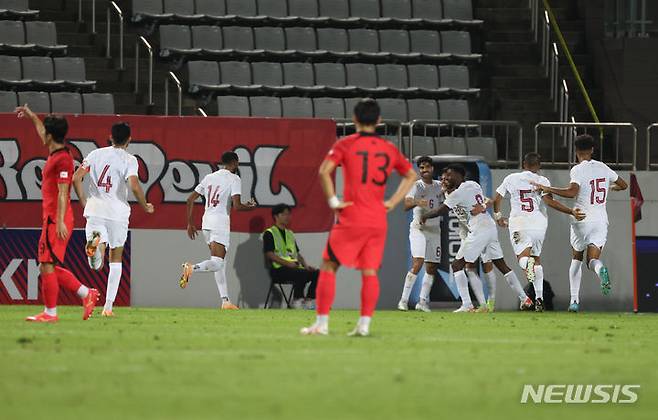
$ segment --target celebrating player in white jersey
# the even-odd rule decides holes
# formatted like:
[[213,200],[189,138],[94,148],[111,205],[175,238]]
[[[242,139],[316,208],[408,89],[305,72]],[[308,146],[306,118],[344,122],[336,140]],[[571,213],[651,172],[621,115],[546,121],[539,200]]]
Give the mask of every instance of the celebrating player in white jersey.
[[[578,220],[582,220],[585,215],[577,208],[572,209],[553,199],[551,193],[541,193],[536,191],[533,183],[550,186],[549,180],[538,173],[541,166],[540,154],[535,153],[529,153],[524,156],[523,165],[524,171],[507,175],[496,191],[493,203],[494,209],[494,218],[501,227],[509,227],[510,240],[518,260],[520,266],[526,273],[527,280],[533,284],[535,295],[535,310],[542,313],[544,309],[543,296],[543,269],[540,258],[548,223],[544,204],[564,213],[572,215]],[[501,202],[509,194],[511,209],[509,220],[503,217],[501,210]]]
[[606,206],[608,191],[622,191],[628,187],[627,183],[605,164],[592,159],[594,148],[594,141],[591,136],[585,134],[577,137],[575,141],[576,156],[579,163],[572,168],[570,174],[571,179],[569,187],[557,188],[538,183],[534,184],[538,190],[568,198],[576,198],[575,207],[584,211],[586,218],[579,220],[571,219],[570,239],[572,250],[572,259],[569,272],[571,295],[569,312],[579,312],[579,294],[582,272],[581,267],[584,253],[587,251],[588,268],[596,274],[600,281],[601,290],[604,295],[609,295],[611,288],[611,283],[608,270],[600,260],[601,251],[607,240],[608,220]]
[[[87,220],[85,231],[87,240],[86,251],[90,267],[95,270],[100,270],[103,266],[105,251],[108,244],[110,248],[110,264],[105,305],[101,316],[113,317],[113,304],[117,294],[122,273],[122,262],[123,248],[126,240],[131,209],[128,203],[128,185],[146,213],[153,213],[154,209],[152,204],[146,202],[144,193],[139,183],[137,158],[126,151],[131,139],[131,131],[128,123],[120,122],[113,125],[111,131],[112,146],[94,150],[85,158],[73,177],[74,188],[84,209],[84,216]],[[89,199],[85,195],[82,183],[87,172],[90,176]]]
[[[446,169],[445,175],[448,183],[455,190],[447,196],[444,202],[438,209],[427,213],[420,218],[422,223],[429,219],[448,213],[451,209],[460,220],[468,219],[468,233],[459,250],[452,266],[459,293],[462,300],[462,306],[455,312],[468,312],[474,310],[468,288],[468,278],[465,269],[466,263],[474,263],[484,251],[490,256],[495,265],[504,273],[507,282],[520,299],[520,309],[528,309],[532,304],[532,300],[528,298],[515,274],[504,262],[502,250],[498,241],[496,226],[495,222],[486,211],[485,197],[480,185],[475,182],[464,180],[466,172],[463,166],[456,164],[450,164]],[[473,270],[472,275],[478,276]]]
[[226,152],[222,155],[221,162],[224,168],[205,176],[201,182],[190,195],[187,200],[187,232],[190,239],[194,240],[197,235],[197,230],[193,221],[193,207],[196,200],[203,195],[205,202],[205,208],[202,223],[202,231],[211,253],[211,258],[194,265],[188,262],[182,264],[182,273],[179,283],[180,288],[185,288],[193,272],[213,272],[222,302],[221,309],[239,309],[229,300],[228,287],[225,270],[225,261],[226,253],[229,248],[230,228],[230,208],[232,207],[239,211],[249,210],[257,205],[252,199],[244,205],[241,201],[241,180],[236,173],[239,163],[237,154],[233,152]]
[[412,266],[405,279],[402,295],[397,308],[402,311],[408,311],[408,299],[422,265],[426,263],[426,271],[421,288],[420,300],[414,309],[430,313],[429,302],[429,294],[436,275],[441,256],[441,243],[440,218],[429,219],[423,226],[420,222],[421,216],[425,213],[438,207],[443,201],[444,197],[440,182],[433,179],[434,166],[431,158],[424,156],[418,159],[417,163],[421,178],[415,182],[411,190],[407,195],[404,202],[405,210],[413,209],[413,218],[410,224],[409,237],[412,259]]

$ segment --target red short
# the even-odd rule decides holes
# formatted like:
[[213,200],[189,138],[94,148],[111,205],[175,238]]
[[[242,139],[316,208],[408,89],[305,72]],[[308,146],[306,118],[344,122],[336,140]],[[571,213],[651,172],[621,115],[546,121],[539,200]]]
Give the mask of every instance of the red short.
[[67,245],[72,234],[74,225],[73,220],[67,221],[65,223],[67,227],[69,235],[66,239],[62,240],[57,237],[56,228],[56,223],[51,220],[46,220],[43,224],[38,246],[38,262],[43,263],[55,263],[62,264],[64,261]]
[[379,269],[383,257],[387,232],[386,228],[358,227],[352,227],[340,225],[334,225],[329,235],[328,242],[324,252],[323,258],[326,260],[331,260],[348,267],[359,269]]

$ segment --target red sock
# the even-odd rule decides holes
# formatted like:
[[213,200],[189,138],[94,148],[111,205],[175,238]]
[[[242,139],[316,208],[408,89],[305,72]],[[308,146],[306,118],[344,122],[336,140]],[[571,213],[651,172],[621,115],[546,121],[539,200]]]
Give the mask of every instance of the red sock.
[[59,285],[57,280],[57,276],[55,272],[41,275],[41,286],[42,296],[44,303],[45,307],[51,309],[56,308],[57,304],[59,289]]
[[335,272],[321,271],[318,280],[316,291],[317,315],[328,315],[335,296],[335,287],[336,277]]
[[378,278],[376,275],[367,276],[363,274],[362,278],[361,301],[361,316],[371,317],[373,314],[378,300],[380,289]]
[[59,285],[69,290],[75,294],[81,286],[81,284],[78,280],[73,273],[63,268],[58,266],[59,267],[55,267],[55,271]]

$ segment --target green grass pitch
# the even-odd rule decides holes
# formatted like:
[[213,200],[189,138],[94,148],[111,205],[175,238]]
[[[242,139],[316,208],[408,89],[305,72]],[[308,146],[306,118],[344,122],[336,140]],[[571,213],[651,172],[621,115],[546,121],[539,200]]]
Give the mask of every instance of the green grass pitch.
[[[369,338],[346,338],[358,315],[355,311],[333,311],[330,337],[301,337],[297,330],[311,322],[315,315],[308,311],[264,310],[221,311],[206,309],[117,309],[114,319],[93,318],[86,322],[80,320],[81,308],[61,307],[59,324],[29,324],[21,320],[41,308],[20,306],[0,308],[0,418],[5,419],[337,419],[553,419],[655,419],[658,412],[658,316],[650,315],[587,313],[525,313],[457,314],[437,310],[431,314],[382,311],[375,314]],[[523,384],[641,384],[637,404],[589,404],[573,405],[519,404]]]

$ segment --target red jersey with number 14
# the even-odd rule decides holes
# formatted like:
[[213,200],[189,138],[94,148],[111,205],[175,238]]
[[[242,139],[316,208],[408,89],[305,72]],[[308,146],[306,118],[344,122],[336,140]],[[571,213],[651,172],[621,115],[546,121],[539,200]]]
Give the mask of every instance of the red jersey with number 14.
[[[74,168],[73,159],[67,148],[62,148],[51,153],[47,159],[42,172],[42,217],[45,222],[49,218],[54,222],[56,222],[58,202],[58,184],[65,184],[70,185],[72,181],[72,177]],[[66,204],[65,220],[73,219],[73,215],[70,203],[70,194]]]
[[412,167],[409,162],[392,143],[373,134],[365,133],[357,133],[338,140],[325,158],[341,166],[343,171],[344,187],[343,201],[355,203],[340,212],[339,223],[345,226],[386,227],[386,210],[384,203],[386,184],[389,176],[394,169],[401,175],[405,175]]

